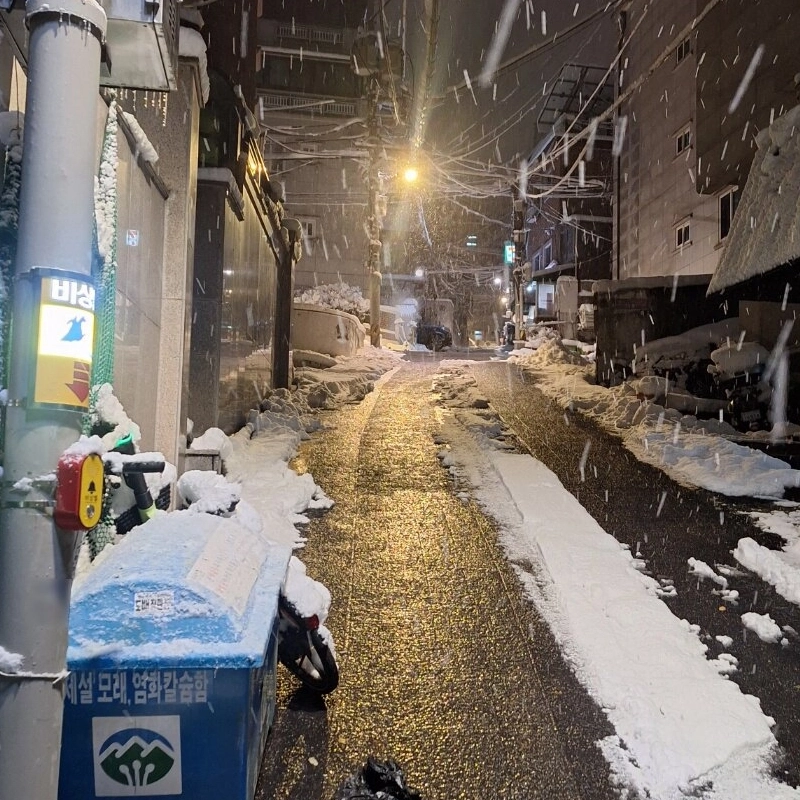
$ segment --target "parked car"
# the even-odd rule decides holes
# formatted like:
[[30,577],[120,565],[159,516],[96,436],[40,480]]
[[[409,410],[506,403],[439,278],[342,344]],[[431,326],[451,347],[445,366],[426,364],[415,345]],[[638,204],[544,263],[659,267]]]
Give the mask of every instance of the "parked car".
[[424,345],[429,349],[433,351],[439,351],[445,347],[453,345],[451,330],[445,326],[437,324],[421,322],[417,327],[416,340],[418,344]]

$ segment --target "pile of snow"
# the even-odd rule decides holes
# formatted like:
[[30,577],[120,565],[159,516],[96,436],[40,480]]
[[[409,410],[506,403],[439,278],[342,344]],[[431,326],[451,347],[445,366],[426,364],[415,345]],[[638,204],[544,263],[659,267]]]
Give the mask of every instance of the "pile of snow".
[[781,550],[772,550],[759,544],[750,537],[740,539],[733,555],[741,565],[758,575],[775,588],[776,592],[795,605],[800,605],[800,513],[796,510],[787,510],[776,509],[775,511],[754,513],[756,524],[763,529],[782,537],[786,543]]
[[101,437],[106,450],[112,449],[118,440],[129,435],[136,444],[141,438],[141,432],[139,426],[130,419],[121,403],[115,395],[112,386],[107,383],[98,387],[92,402],[93,410],[91,414],[91,421],[92,427],[110,428],[112,429]]
[[637,458],[661,469],[681,484],[703,488],[731,496],[781,497],[787,488],[800,486],[800,473],[785,462],[723,438],[727,436],[742,438],[730,425],[715,418],[699,419],[689,412],[707,412],[707,407],[692,396],[673,388],[668,390],[670,404],[682,405],[683,411],[652,401],[659,397],[653,380],[628,382],[609,388],[596,385],[593,365],[553,340],[533,351],[526,349],[510,352],[509,359],[535,376],[537,388],[560,404],[568,412],[579,412],[594,419],[607,430],[621,437],[624,444]]
[[158,161],[159,156],[155,148],[145,132],[136,118],[132,113],[123,111],[122,115],[135,141],[135,149],[134,156],[148,163],[154,163]]
[[185,26],[181,26],[179,40],[179,56],[186,58],[196,58],[199,64],[201,88],[203,104],[207,103],[210,91],[210,83],[207,66],[207,46],[201,34],[192,28]]
[[0,646],[0,672],[11,674],[19,672],[21,669],[25,658],[21,654],[11,653],[1,646]]
[[359,287],[354,287],[340,281],[339,283],[322,285],[297,293],[295,298],[297,302],[320,306],[349,313],[362,319],[370,312],[370,301],[364,298]]
[[559,335],[556,330],[548,326],[541,325],[536,327],[529,332],[524,347],[536,350],[546,342],[560,339]]
[[362,347],[356,356],[336,356],[336,363],[333,367],[322,369],[306,367],[295,370],[294,377],[296,386],[295,395],[302,398],[309,409],[335,409],[347,403],[358,402],[373,390],[376,381],[385,373],[397,367],[402,359],[402,353],[370,346]]
[[735,343],[729,341],[711,353],[711,360],[715,363],[709,367],[709,372],[716,374],[723,380],[728,380],[734,377],[751,371],[755,364],[766,368],[769,358],[769,352],[762,344],[755,342],[746,342],[741,340]]
[[783,638],[783,633],[781,629],[769,614],[764,615],[753,612],[748,612],[742,615],[742,621],[744,626],[748,629],[753,631],[762,641],[769,642],[787,641]]
[[673,373],[687,369],[690,365],[710,360],[712,352],[722,345],[733,342],[739,344],[742,333],[739,317],[697,327],[679,335],[662,338],[645,343],[636,348],[631,370],[638,376],[653,374]]

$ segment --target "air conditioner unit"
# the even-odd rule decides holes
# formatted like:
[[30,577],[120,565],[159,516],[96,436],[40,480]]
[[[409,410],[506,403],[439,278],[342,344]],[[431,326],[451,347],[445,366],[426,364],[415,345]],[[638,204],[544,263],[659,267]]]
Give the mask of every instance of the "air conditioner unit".
[[[177,0],[165,0],[161,2],[148,2],[144,0],[101,0],[108,19],[104,60],[101,65],[100,84],[109,87],[164,91],[177,89],[179,18]],[[0,0],[0,31],[10,43],[17,58],[24,65],[28,64],[28,41],[24,0]]]
[[106,50],[108,58],[101,66],[100,82],[101,86],[150,90],[167,91],[177,88],[179,17],[177,0],[163,0],[159,3],[146,0],[104,0],[102,4],[108,17],[107,40]]

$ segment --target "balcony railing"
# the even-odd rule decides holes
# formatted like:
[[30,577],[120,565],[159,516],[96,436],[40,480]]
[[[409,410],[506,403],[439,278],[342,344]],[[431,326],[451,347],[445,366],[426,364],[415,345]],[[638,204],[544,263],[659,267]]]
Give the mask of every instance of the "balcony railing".
[[259,99],[259,110],[266,114],[272,111],[296,111],[300,113],[315,114],[330,116],[352,117],[357,115],[357,105],[355,101],[349,101],[320,97],[313,97],[308,95],[261,93]]
[[278,25],[277,32],[277,36],[282,39],[287,38],[330,45],[340,45],[343,41],[343,36],[342,32],[334,29],[327,29],[304,25],[299,25],[288,23]]

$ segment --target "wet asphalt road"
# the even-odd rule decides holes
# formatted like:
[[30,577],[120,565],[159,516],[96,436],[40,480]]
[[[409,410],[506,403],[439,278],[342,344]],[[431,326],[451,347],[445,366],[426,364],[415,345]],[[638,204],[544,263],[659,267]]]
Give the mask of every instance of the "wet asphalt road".
[[256,795],[259,800],[329,800],[344,780],[372,755],[399,761],[410,785],[421,791],[424,800],[500,798],[511,800],[609,800],[614,797],[605,763],[593,742],[613,732],[601,713],[581,689],[562,660],[548,629],[521,595],[518,582],[499,549],[494,528],[477,508],[456,498],[446,471],[439,465],[434,437],[438,429],[430,387],[436,364],[405,364],[393,378],[359,405],[322,417],[335,428],[304,445],[294,467],[309,470],[337,505],[310,524],[304,559],[310,574],[324,580],[335,598],[329,622],[339,653],[341,686],[323,702],[314,702],[280,669],[277,713]]
[[[429,388],[439,359],[410,362],[362,403],[322,417],[330,429],[303,445],[295,469],[308,469],[337,505],[308,526],[309,543],[302,556],[311,574],[327,584],[335,598],[329,622],[339,651],[341,687],[322,703],[308,697],[280,669],[277,716],[262,769],[257,800],[330,800],[343,780],[372,755],[397,760],[425,800],[460,798],[581,798],[591,800],[615,797],[605,763],[593,743],[612,732],[603,715],[580,687],[561,658],[549,630],[519,591],[518,582],[499,549],[493,525],[475,505],[460,502],[436,457],[434,400]],[[788,755],[780,770],[793,782],[800,773],[800,649],[797,640],[784,648],[744,635],[739,615],[752,608],[800,631],[800,613],[752,575],[730,580],[741,595],[738,607],[722,602],[713,585],[688,574],[687,558],[735,566],[730,552],[744,535],[774,545],[741,514],[759,503],[737,503],[707,492],[679,487],[657,470],[635,460],[617,441],[577,415],[566,414],[537,391],[530,377],[505,361],[472,365],[479,388],[531,453],[551,468],[607,531],[642,555],[653,577],[673,580],[679,595],[666,601],[675,614],[701,626],[712,658],[722,651],[713,636],[731,635],[740,669],[733,677],[744,691],[760,697],[764,711],[777,719],[776,734]],[[583,484],[578,467],[587,440],[592,441]]]

